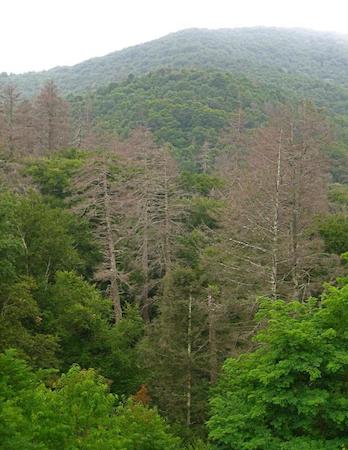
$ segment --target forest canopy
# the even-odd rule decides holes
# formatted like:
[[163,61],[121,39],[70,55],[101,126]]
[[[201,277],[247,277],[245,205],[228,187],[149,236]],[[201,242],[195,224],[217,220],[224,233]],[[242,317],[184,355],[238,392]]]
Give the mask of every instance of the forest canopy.
[[[226,56],[232,34],[190,31],[177,35],[178,50],[187,48],[187,59],[201,40],[207,39],[206,65],[197,52],[195,68],[181,60],[168,69],[160,54],[148,71],[145,65],[114,80],[102,79],[95,89],[87,89],[88,73],[81,80],[81,92],[66,81],[65,96],[53,80],[45,81],[31,97],[7,77],[0,94],[0,443],[7,449],[185,449],[196,450],[219,449],[343,449],[348,446],[346,389],[347,353],[346,333],[348,237],[347,90],[342,70],[326,62],[320,67],[311,63],[320,50],[310,33],[300,33],[290,46],[288,60],[283,56],[276,63],[270,53],[281,44],[269,40],[276,30],[257,30],[239,47],[230,48],[230,53],[242,59],[236,67]],[[325,37],[322,52],[343,52],[344,44]],[[145,53],[172,46],[173,35],[144,48]],[[290,57],[300,51],[306,39],[312,42],[312,51],[294,64]],[[232,38],[239,41],[246,33],[235,31]],[[260,67],[255,55],[263,55],[264,66]],[[137,47],[131,51],[136,66]],[[277,38],[290,36],[283,30]]]

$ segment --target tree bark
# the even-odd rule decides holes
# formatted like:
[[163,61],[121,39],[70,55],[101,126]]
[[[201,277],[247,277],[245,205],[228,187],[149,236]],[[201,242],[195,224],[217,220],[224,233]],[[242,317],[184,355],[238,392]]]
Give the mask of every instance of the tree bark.
[[187,337],[187,360],[188,364],[187,371],[187,391],[186,412],[186,426],[189,427],[191,426],[191,413],[192,391],[192,297],[193,296],[189,295],[188,310],[188,314]]
[[215,322],[214,303],[214,299],[212,295],[211,288],[208,291],[208,317],[209,351],[210,373],[210,383],[215,385],[217,378],[217,354],[216,335]]
[[164,166],[164,199],[165,227],[164,234],[165,232],[164,241],[164,253],[165,273],[169,273],[171,266],[170,238],[170,224],[169,201],[169,188],[167,168],[167,162],[165,159]]
[[148,180],[148,162],[145,156],[144,165],[145,178],[144,191],[144,196],[145,200],[144,205],[143,232],[142,255],[142,269],[144,278],[142,292],[142,309],[142,316],[145,321],[148,322],[150,321],[150,317],[149,292],[149,230],[149,202],[148,195],[149,197]]
[[111,212],[109,190],[108,188],[107,171],[106,167],[104,167],[103,180],[103,190],[104,210],[105,214],[106,234],[107,243],[108,247],[110,270],[110,296],[113,303],[114,317],[115,323],[119,322],[122,318],[122,312],[120,300],[118,281],[118,274],[116,261],[115,254],[115,249],[112,230],[112,225]]
[[276,184],[275,188],[274,211],[272,229],[273,238],[272,253],[271,283],[271,290],[272,296],[275,300],[277,298],[278,286],[278,256],[279,234],[279,222],[280,196],[281,174],[281,165],[282,143],[282,137],[283,131],[281,127],[279,135],[279,140],[277,161]]

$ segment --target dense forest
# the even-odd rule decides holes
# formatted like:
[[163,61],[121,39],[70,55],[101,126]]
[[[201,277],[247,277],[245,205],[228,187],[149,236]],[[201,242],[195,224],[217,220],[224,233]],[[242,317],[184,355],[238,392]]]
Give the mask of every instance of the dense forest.
[[347,352],[348,298],[348,125],[347,44],[342,37],[296,30],[252,29],[215,31],[189,30],[70,68],[58,68],[43,74],[0,76],[0,447],[6,450],[87,449],[164,450],[171,449],[320,450],[348,448]]

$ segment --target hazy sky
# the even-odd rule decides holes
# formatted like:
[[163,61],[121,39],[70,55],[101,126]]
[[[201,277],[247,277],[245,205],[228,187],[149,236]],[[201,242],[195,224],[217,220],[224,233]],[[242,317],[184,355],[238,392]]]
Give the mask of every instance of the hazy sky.
[[159,37],[171,32],[190,27],[221,28],[263,25],[268,26],[302,27],[311,29],[335,31],[348,34],[348,0],[112,0],[0,0],[1,21],[0,26],[0,72],[20,72],[46,69],[59,65],[71,65],[94,56],[98,56]]

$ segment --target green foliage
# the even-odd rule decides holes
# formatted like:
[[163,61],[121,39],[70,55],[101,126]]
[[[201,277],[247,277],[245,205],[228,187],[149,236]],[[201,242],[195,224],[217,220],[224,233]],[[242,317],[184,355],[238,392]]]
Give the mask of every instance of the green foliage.
[[29,410],[36,404],[31,401],[30,394],[38,385],[37,379],[34,374],[30,371],[24,361],[16,358],[13,351],[9,351],[4,354],[0,354],[0,429],[1,445],[9,450],[25,449],[26,448],[31,449],[35,448],[30,442],[30,430],[24,409]]
[[191,232],[179,237],[178,241],[178,251],[177,255],[180,260],[186,265],[190,267],[194,266],[195,268],[198,264],[200,259],[202,249],[209,244],[209,240],[203,230],[195,228]]
[[191,228],[201,227],[216,228],[218,225],[218,219],[222,206],[222,202],[211,198],[198,196],[194,196],[188,201],[189,205],[189,213],[187,219],[187,225]]
[[[83,252],[79,252],[79,246],[70,231],[74,224],[78,224],[78,220],[65,210],[48,206],[39,195],[22,196],[3,193],[0,197],[0,227],[2,234],[0,241],[1,262],[0,267],[0,310],[1,314],[0,325],[0,350],[10,347],[15,347],[35,365],[43,367],[57,365],[58,338],[57,329],[48,326],[46,313],[49,293],[48,284],[54,279],[55,273],[59,270],[76,268],[82,271],[86,266],[82,256]],[[87,237],[81,241],[87,243]],[[45,301],[41,300],[45,295]]]
[[18,260],[23,257],[23,246],[20,238],[14,225],[15,221],[15,211],[13,207],[13,197],[6,195],[1,195],[0,200],[0,280],[1,284],[6,283],[11,284],[16,278],[16,268]]
[[55,281],[38,294],[43,316],[43,328],[58,336],[60,345],[59,356],[64,363],[64,370],[76,361],[85,368],[94,366],[99,353],[105,346],[104,342],[109,328],[108,321],[111,316],[111,306],[110,302],[102,298],[101,294],[91,285],[75,274],[70,272],[56,272]]
[[68,195],[71,178],[74,174],[81,166],[83,162],[84,153],[74,149],[62,151],[50,158],[37,159],[28,161],[26,171],[32,177],[34,181],[39,187],[43,195],[51,195],[62,199]]
[[[203,302],[199,302],[200,287],[197,272],[190,268],[177,266],[167,275],[162,296],[156,299],[158,304],[158,316],[147,330],[146,336],[141,345],[141,351],[144,366],[147,370],[147,380],[153,400],[163,414],[177,425],[178,430],[189,440],[197,433],[202,433],[201,425],[205,418],[208,389],[209,383],[207,369],[207,343],[205,334],[206,312]],[[191,426],[187,426],[187,379],[192,376],[192,403],[190,407],[190,413],[193,419]],[[192,337],[188,338],[189,316],[189,308],[191,308],[191,316]],[[188,353],[188,340],[192,340],[191,345],[192,354]]]
[[137,307],[128,305],[124,310],[124,316],[122,321],[110,329],[107,337],[107,341],[109,346],[108,353],[100,362],[99,366],[104,374],[108,377],[113,380],[111,387],[112,391],[128,395],[136,392],[145,379],[140,360],[138,345],[144,333],[144,325]]
[[319,229],[320,236],[322,237],[325,244],[326,251],[331,253],[335,253],[340,255],[348,251],[348,218],[344,215],[331,215],[326,218],[320,220]]
[[31,279],[27,278],[16,282],[3,293],[0,298],[0,309],[1,313],[0,328],[0,351],[13,347],[17,348],[21,355],[29,359],[33,365],[40,367],[53,367],[57,365],[58,361],[56,355],[59,349],[57,337],[50,333],[51,330],[46,330],[41,326],[43,318],[39,305],[34,295],[36,287],[35,282]]
[[311,298],[307,303],[275,301],[265,300],[261,303],[258,319],[267,321],[266,325],[257,335],[258,349],[237,359],[228,359],[224,366],[224,371],[218,386],[211,399],[212,416],[209,421],[210,437],[222,449],[312,449],[337,449],[348,445],[348,437],[346,432],[348,420],[348,402],[346,396],[346,374],[348,369],[347,344],[348,306],[348,284],[340,288],[328,287],[321,302]]
[[190,172],[185,171],[181,173],[181,184],[183,188],[184,192],[191,192],[199,195],[208,196],[213,189],[221,188],[224,185],[223,180],[216,176],[204,173],[200,173]]
[[42,196],[35,194],[24,196],[3,193],[0,197],[0,251],[1,255],[0,274],[0,351],[13,347],[35,367],[55,367],[65,370],[73,363],[79,363],[83,368],[96,367],[112,381],[112,390],[127,395],[135,392],[143,381],[138,361],[136,345],[143,333],[143,323],[135,309],[130,307],[125,313],[125,319],[117,326],[111,326],[112,309],[110,301],[103,298],[95,286],[83,279],[80,274],[91,275],[100,255],[92,238],[89,224],[60,206],[52,205]]
[[335,183],[330,186],[329,193],[329,198],[332,203],[335,207],[339,207],[345,210],[348,205],[348,186],[345,184]]
[[[335,197],[335,192],[339,195],[338,191],[342,191],[344,189],[344,185],[348,182],[347,170],[346,172],[345,168],[348,162],[347,144],[346,146],[347,139],[346,132],[347,134],[348,123],[347,116],[343,122],[342,118],[334,117],[335,126],[337,135],[336,138],[337,142],[333,145],[327,150],[327,154],[330,160],[332,177],[335,183],[332,187],[331,191],[332,197]],[[342,189],[339,187],[342,186]],[[341,185],[338,183],[342,183]]]
[[14,211],[13,218],[11,225],[13,231],[16,235],[17,239],[21,241],[22,258],[17,260],[18,272],[40,278],[50,278],[57,270],[61,270],[75,268],[82,264],[81,258],[75,246],[75,242],[68,230],[68,224],[72,217],[69,213],[58,208],[53,208],[45,204],[39,196],[33,195],[27,197],[13,196],[11,200]]
[[45,450],[61,448],[91,450],[102,449],[143,450],[180,449],[180,441],[170,434],[168,427],[155,411],[131,402],[121,404],[116,395],[109,393],[106,381],[93,370],[81,370],[78,366],[74,366],[54,384],[54,389],[47,388],[41,383],[37,374],[33,373],[23,361],[16,358],[12,351],[0,355],[0,427],[1,445],[8,450]]
[[98,258],[98,252],[87,223],[80,220],[69,212],[61,208],[47,204],[41,196],[35,194],[23,196],[4,193],[0,197],[0,208],[3,212],[0,217],[0,229],[2,229],[2,235],[0,239],[0,252],[2,252],[2,261],[0,265],[0,280],[2,269],[9,282],[15,272],[17,277],[21,275],[50,280],[56,271],[74,269],[82,272],[91,270],[92,258]]
[[[122,135],[126,135],[130,130],[140,126],[145,126],[152,131],[157,141],[168,143],[175,147],[175,152],[184,166],[191,169],[200,148],[206,141],[216,143],[219,131],[229,124],[231,113],[235,111],[241,106],[245,110],[247,118],[246,125],[250,127],[265,119],[262,107],[265,102],[276,95],[264,86],[257,86],[242,76],[212,71],[187,70],[182,71],[163,70],[129,81],[110,85],[97,91],[93,99],[95,121],[101,127],[110,131],[116,130]],[[84,102],[89,98],[77,97],[72,99],[75,115],[83,108]]]
[[[88,153],[74,148],[24,161],[24,172],[18,159],[2,165],[1,179],[18,194],[0,194],[0,352],[12,348],[33,367],[68,371],[61,377],[31,370],[10,351],[0,357],[0,444],[7,449],[178,449],[181,444],[169,434],[168,428],[155,411],[125,400],[147,381],[152,402],[170,419],[195,450],[209,448],[209,444],[191,439],[206,436],[202,425],[206,419],[209,390],[225,357],[248,349],[254,324],[254,298],[264,280],[243,269],[244,254],[231,246],[238,225],[231,202],[218,200],[224,189],[240,179],[221,179],[209,171],[223,151],[243,166],[256,127],[262,127],[279,102],[297,102],[307,98],[329,111],[337,142],[324,150],[332,163],[333,184],[329,193],[333,215],[321,217],[316,224],[326,252],[348,256],[347,192],[348,67],[347,44],[338,37],[303,31],[254,29],[246,30],[189,30],[69,68],[57,68],[46,73],[10,77],[0,73],[0,85],[14,77],[27,92],[35,92],[41,78],[55,77],[65,93],[71,92],[72,115],[83,143],[109,149],[106,161],[104,150]],[[265,321],[255,352],[227,360],[222,378],[212,398],[211,438],[220,449],[335,449],[347,445],[346,356],[347,286],[328,290],[322,303],[312,300],[305,304],[263,301],[259,315]],[[122,142],[113,154],[115,132],[123,140],[138,126],[151,130],[156,142],[171,150],[183,171],[178,177],[170,173],[179,202],[171,204],[165,221],[158,203],[164,198],[157,177],[149,177],[157,190],[154,199],[143,176],[152,164],[151,157],[142,167],[143,157]],[[124,315],[122,321],[113,325],[111,302],[106,299],[109,267],[95,270],[101,261],[105,232],[95,231],[105,218],[98,209],[103,195],[98,195],[94,178],[98,170],[101,182],[107,166],[107,181],[113,184],[109,198],[115,213],[110,225],[114,236],[118,278]],[[147,301],[150,306],[150,323],[143,323],[138,310]],[[306,268],[306,275],[318,274],[320,282],[329,272],[318,263],[313,271]],[[314,243],[314,252],[323,252],[317,232],[305,236]],[[81,208],[86,221],[68,211],[67,207]],[[251,255],[250,262],[255,271],[262,271],[262,265]],[[171,249],[164,268],[165,243]],[[256,240],[264,248],[264,239],[261,231]],[[83,94],[92,81],[96,90]],[[40,193],[28,193],[28,182]],[[41,382],[42,374],[47,378],[48,387]],[[19,177],[28,175],[23,186]],[[148,144],[141,142],[142,152]]]

